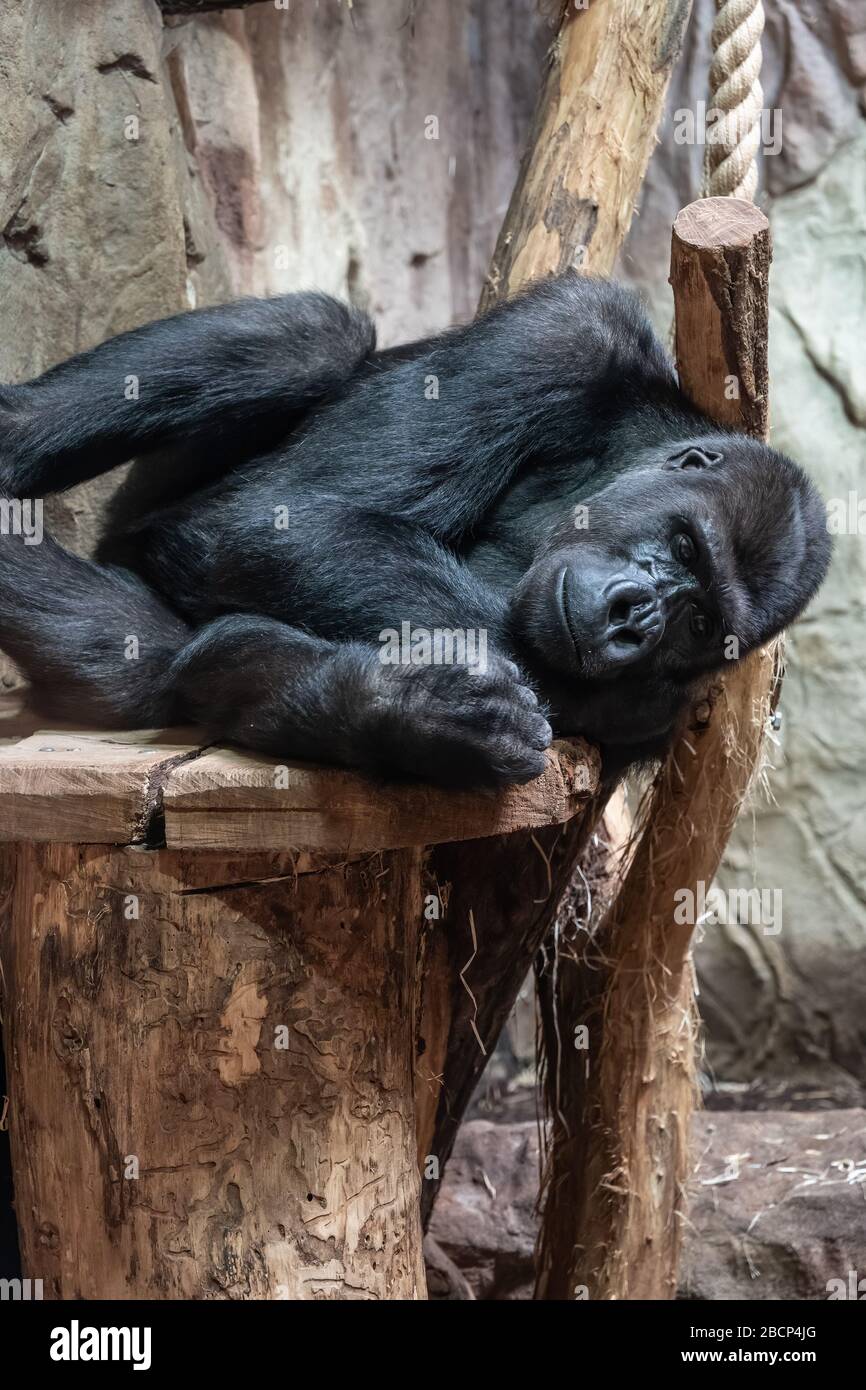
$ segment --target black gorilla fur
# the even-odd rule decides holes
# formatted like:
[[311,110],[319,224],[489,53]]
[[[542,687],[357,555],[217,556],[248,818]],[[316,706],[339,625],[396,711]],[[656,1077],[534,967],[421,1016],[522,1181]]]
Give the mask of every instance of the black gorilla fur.
[[[0,489],[8,497],[40,497],[149,453],[163,495],[108,529],[96,564],[69,554],[50,539],[28,546],[19,534],[0,537],[0,645],[21,665],[45,713],[118,728],[194,720],[216,737],[281,757],[304,757],[456,785],[519,783],[540,774],[551,732],[586,734],[601,743],[609,773],[662,751],[698,678],[762,643],[798,616],[826,574],[830,545],[821,498],[795,463],[760,443],[718,428],[689,405],[636,298],[614,284],[570,274],[538,284],[465,328],[379,353],[366,316],[320,294],[297,294],[184,314],[122,335],[20,386],[0,389]],[[414,628],[486,633],[488,666],[383,664],[380,634],[407,622]]]

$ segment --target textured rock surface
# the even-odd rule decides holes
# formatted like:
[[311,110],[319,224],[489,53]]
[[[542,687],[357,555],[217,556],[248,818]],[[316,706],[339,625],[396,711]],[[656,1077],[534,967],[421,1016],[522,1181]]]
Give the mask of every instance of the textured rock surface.
[[[846,499],[851,490],[864,505],[861,534],[839,535],[830,580],[807,616],[790,635],[780,737],[772,751],[774,805],[759,798],[754,820],[744,815],[720,876],[721,887],[782,890],[782,930],[775,935],[749,923],[708,924],[698,954],[709,1061],[717,1078],[749,1082],[761,1078],[765,1090],[780,1082],[846,1103],[860,1103],[866,1048],[862,1003],[866,987],[866,624],[866,362],[862,348],[866,305],[866,128],[862,88],[866,75],[866,10],[860,0],[781,0],[768,8],[763,67],[766,101],[782,137],[780,153],[763,158],[761,199],[771,219],[775,247],[771,286],[771,413],[773,441],[807,465],[828,498]],[[701,148],[674,143],[676,113],[705,98],[712,0],[697,0],[687,51],[672,86],[668,115],[621,268],[647,292],[659,325],[666,331],[671,315],[668,276],[669,223],[678,206],[695,198],[700,186]]]
[[851,1271],[866,1275],[866,1111],[859,1109],[821,1112],[706,1114],[699,1117],[694,1132],[696,1166],[689,1217],[692,1227],[686,1237],[678,1296],[697,1299],[814,1300],[827,1298],[834,1279],[848,1280]]
[[[146,321],[184,309],[198,300],[226,297],[229,285],[213,232],[206,229],[210,211],[198,193],[163,64],[165,38],[161,17],[152,0],[94,0],[84,9],[73,0],[9,0],[0,11],[0,279],[5,331],[0,342],[0,380],[17,381],[33,376],[67,356]],[[65,541],[85,551],[94,541],[103,503],[119,484],[118,473],[51,500],[46,509],[50,527]],[[192,236],[212,252],[206,268],[187,253]]]
[[183,89],[193,147],[231,260],[235,289],[266,294],[313,286],[361,301],[376,317],[382,343],[420,336],[472,315],[511,190],[535,96],[543,53],[551,35],[531,0],[491,7],[482,0],[449,0],[448,4],[413,6],[405,0],[378,0],[378,4],[295,6],[277,12],[271,5],[177,22],[176,74]]
[[[679,1297],[704,1300],[821,1300],[840,1287],[866,1277],[866,1222],[863,1217],[866,1188],[866,1110],[824,1112],[702,1113],[695,1118],[693,1135],[695,1170],[691,1185],[690,1219],[681,1271]],[[531,1122],[499,1125],[473,1120],[462,1129],[435,1208],[429,1232],[428,1273],[432,1298],[524,1299],[532,1295],[532,1254],[537,1228],[534,1206],[538,1180],[538,1130]]]
[[[496,1124],[478,1119],[463,1124],[447,1168],[429,1226],[427,1240],[433,1248],[427,1252],[430,1297],[470,1297],[486,1299],[531,1298],[533,1281],[532,1255],[537,1228],[535,1206],[539,1183],[538,1130],[533,1123]],[[460,1283],[455,1282],[453,1270],[459,1271]]]

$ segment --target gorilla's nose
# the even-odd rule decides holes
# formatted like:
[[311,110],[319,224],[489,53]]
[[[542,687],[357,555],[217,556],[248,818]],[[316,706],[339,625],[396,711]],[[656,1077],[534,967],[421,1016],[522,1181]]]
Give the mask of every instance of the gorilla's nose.
[[605,638],[610,656],[620,661],[630,661],[648,653],[661,638],[665,624],[658,596],[654,587],[630,580],[623,580],[613,585],[605,594],[606,612]]

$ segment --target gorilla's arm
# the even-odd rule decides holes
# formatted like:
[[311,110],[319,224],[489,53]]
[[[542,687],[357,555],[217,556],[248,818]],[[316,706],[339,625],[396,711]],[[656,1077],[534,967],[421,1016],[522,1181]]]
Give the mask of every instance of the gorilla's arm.
[[[35,547],[16,534],[0,536],[0,643],[31,678],[38,707],[48,716],[91,720],[106,727],[141,727],[192,719],[216,737],[280,757],[314,758],[388,775],[412,775],[448,785],[493,785],[530,780],[542,771],[552,732],[525,678],[503,648],[504,602],[456,558],[416,528],[322,498],[290,499],[291,530],[279,533],[266,509],[259,525],[247,506],[223,527],[211,574],[199,578],[200,591],[184,606],[175,590],[170,608],[147,586],[126,571],[70,555],[47,536]],[[183,557],[212,530],[206,509],[190,506],[184,528],[165,533],[163,543]],[[443,661],[414,660],[416,638],[435,638],[443,627]],[[398,651],[378,640],[382,628],[393,628],[399,641],[404,621],[410,630],[409,645]],[[193,632],[176,615],[185,606],[196,625]],[[156,562],[171,569],[172,555],[164,552]],[[133,660],[128,659],[130,636],[137,640]],[[176,589],[176,571],[162,589]]]
[[418,777],[445,786],[494,786],[528,781],[542,773],[552,731],[515,664],[490,652],[481,670],[464,665],[385,665],[376,647],[358,642],[329,642],[274,620],[233,614],[203,626],[180,653],[170,672],[172,691],[183,715],[206,728],[212,735],[279,757],[298,757],[360,768],[377,775]]
[[[203,503],[188,506],[156,537],[155,572],[172,575],[174,596],[194,622],[215,618],[181,656],[176,675],[183,716],[203,723],[218,734],[270,752],[285,751],[391,772],[413,772],[440,782],[520,780],[540,772],[551,731],[510,649],[507,599],[417,525],[324,494],[281,492],[287,526],[275,526],[273,491],[259,479],[232,499],[215,494],[213,517]],[[204,581],[180,594],[180,570],[200,534],[218,535]],[[220,612],[251,615],[236,624],[216,617]],[[260,677],[251,689],[247,674],[250,661]]]
[[129,331],[56,366],[29,383],[0,387],[0,491],[17,496],[46,496],[97,476],[137,455],[188,439],[215,454],[214,474],[224,471],[224,458],[243,457],[286,436],[307,408],[344,382],[375,348],[375,330],[366,315],[323,294],[305,293],[266,299],[252,299],[178,315]]

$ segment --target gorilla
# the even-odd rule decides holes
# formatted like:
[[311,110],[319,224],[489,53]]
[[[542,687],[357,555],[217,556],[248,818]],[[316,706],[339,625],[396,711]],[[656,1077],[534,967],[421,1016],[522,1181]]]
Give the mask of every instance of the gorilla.
[[277,757],[310,759],[458,787],[527,782],[541,773],[552,734],[584,734],[599,744],[608,776],[663,753],[699,680],[761,645],[797,617],[822,582],[831,552],[822,500],[798,465],[760,442],[717,426],[691,405],[635,297],[614,283],[569,273],[538,283],[473,323],[409,345],[377,352],[373,325],[363,313],[320,293],[301,293],[190,312],[125,333],[20,385],[0,388],[0,492],[8,521],[18,499],[42,498],[137,458],[151,491],[126,487],[126,516],[111,516],[94,562],[67,552],[48,536],[33,545],[11,524],[0,538],[0,644],[32,682],[34,703],[47,715],[117,728],[194,722],[211,736]]

